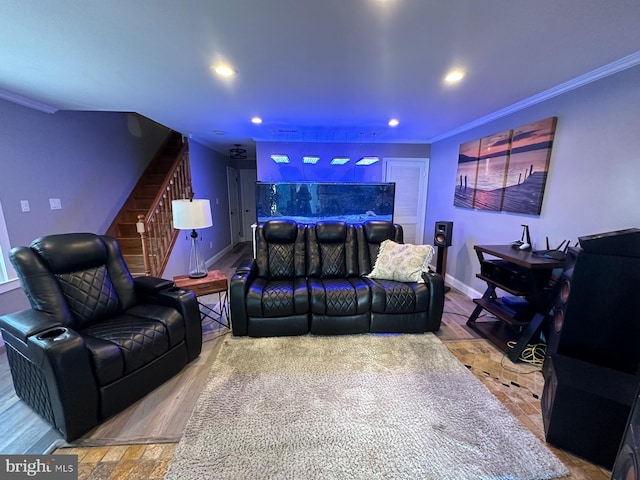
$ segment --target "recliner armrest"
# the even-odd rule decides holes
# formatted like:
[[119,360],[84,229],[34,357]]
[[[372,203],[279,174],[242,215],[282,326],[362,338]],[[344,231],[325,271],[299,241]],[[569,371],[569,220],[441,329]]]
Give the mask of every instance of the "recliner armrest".
[[27,343],[27,338],[49,329],[56,327],[63,326],[60,322],[52,319],[43,313],[39,311],[30,308],[24,310],[4,315],[0,317],[0,328],[5,330],[18,340]]
[[175,286],[173,281],[156,277],[144,276],[146,277],[138,277],[134,278],[134,283],[136,290],[146,293],[156,293],[166,289]]
[[230,280],[230,308],[232,329],[234,336],[246,336],[248,333],[248,317],[246,307],[246,299],[248,290],[250,285],[257,276],[258,270],[256,261],[252,260],[249,264],[238,267],[235,273]]
[[428,331],[438,331],[441,323],[444,306],[444,281],[441,275],[432,271],[427,272],[423,272],[422,277],[429,289],[429,299],[428,316],[427,320],[428,324]]
[[158,291],[157,292],[140,290],[138,293],[138,297],[141,303],[154,304],[166,306],[175,308],[185,320],[185,336],[189,362],[197,358],[201,351],[202,345],[202,338],[201,317],[196,295],[192,290],[172,286]]
[[[28,336],[25,342],[13,335],[19,329],[9,332],[5,323],[2,328],[16,393],[49,422],[69,441],[78,437],[96,425],[99,419],[98,403],[98,386],[92,369],[90,356],[82,335],[68,327],[57,325]],[[22,369],[15,366],[21,365]]]

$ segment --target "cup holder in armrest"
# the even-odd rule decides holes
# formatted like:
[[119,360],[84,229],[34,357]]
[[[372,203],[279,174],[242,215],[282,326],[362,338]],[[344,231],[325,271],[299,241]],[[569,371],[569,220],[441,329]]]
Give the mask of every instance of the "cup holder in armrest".
[[179,287],[174,286],[174,287],[169,288],[166,290],[167,292],[181,294],[185,293],[185,290]]
[[57,327],[50,329],[38,334],[36,338],[40,340],[52,340],[54,341],[62,339],[68,331],[66,327]]

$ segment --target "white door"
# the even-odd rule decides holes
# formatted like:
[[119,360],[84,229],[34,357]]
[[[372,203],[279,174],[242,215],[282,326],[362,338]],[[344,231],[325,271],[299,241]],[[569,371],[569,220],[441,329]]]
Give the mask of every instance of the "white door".
[[403,226],[404,242],[408,244],[423,244],[427,194],[429,158],[384,158],[383,163],[385,182],[395,182],[394,222]]
[[240,229],[240,217],[239,198],[238,175],[237,170],[227,166],[227,179],[229,203],[230,229],[231,229],[231,245],[234,246],[241,240]]
[[255,183],[257,179],[257,170],[244,170],[240,170],[240,180],[242,215],[242,230],[241,235],[242,241],[253,241],[252,234],[252,228],[251,226],[257,222],[256,210],[255,191],[256,188]]

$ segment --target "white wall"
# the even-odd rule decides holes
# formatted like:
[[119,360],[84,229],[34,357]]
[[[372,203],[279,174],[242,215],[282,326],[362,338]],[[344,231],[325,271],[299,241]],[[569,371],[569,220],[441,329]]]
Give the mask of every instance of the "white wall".
[[[477,128],[432,144],[429,188],[425,232],[425,239],[433,239],[434,222],[443,220],[454,221],[453,246],[449,248],[446,272],[454,286],[465,289],[473,297],[487,286],[475,277],[479,267],[473,244],[506,244],[521,237],[522,224],[529,224],[535,248],[544,248],[546,235],[553,247],[566,238],[575,244],[580,236],[640,226],[640,67],[634,67]],[[541,215],[533,216],[472,210],[454,207],[453,202],[459,147],[461,143],[551,116],[558,116],[558,121]]]

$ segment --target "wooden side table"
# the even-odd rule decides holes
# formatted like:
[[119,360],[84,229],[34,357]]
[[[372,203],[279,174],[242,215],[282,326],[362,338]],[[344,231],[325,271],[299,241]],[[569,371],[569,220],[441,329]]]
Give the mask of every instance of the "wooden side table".
[[195,293],[197,297],[217,293],[220,307],[216,310],[198,300],[200,308],[201,315],[209,318],[227,328],[230,328],[229,312],[228,305],[228,281],[226,276],[220,270],[213,270],[208,272],[207,277],[197,278],[191,278],[187,275],[176,276],[172,279],[177,287],[191,290]]

